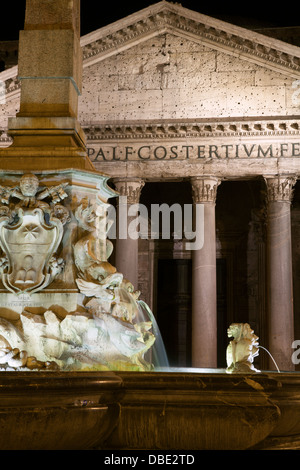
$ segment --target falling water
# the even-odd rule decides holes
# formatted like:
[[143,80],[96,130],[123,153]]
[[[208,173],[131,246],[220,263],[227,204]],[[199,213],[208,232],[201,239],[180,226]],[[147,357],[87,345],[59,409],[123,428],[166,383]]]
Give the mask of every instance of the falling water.
[[258,347],[261,348],[267,352],[272,360],[278,372],[280,373],[280,371],[278,367],[276,362],[270,352],[264,347],[259,345]]
[[140,321],[152,321],[152,331],[156,339],[154,344],[152,347],[152,362],[155,368],[162,368],[169,367],[169,363],[166,352],[163,340],[155,317],[152,312],[147,303],[142,300],[138,300],[139,318]]

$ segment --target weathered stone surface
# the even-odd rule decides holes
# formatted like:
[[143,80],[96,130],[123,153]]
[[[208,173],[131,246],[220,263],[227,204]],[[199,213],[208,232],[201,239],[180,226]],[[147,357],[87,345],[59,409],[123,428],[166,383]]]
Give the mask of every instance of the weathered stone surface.
[[[164,178],[166,174],[177,177],[176,166],[179,159],[184,157],[186,151],[178,150],[183,145],[196,147],[203,144],[203,131],[208,140],[204,144],[223,149],[216,161],[209,162],[210,171],[217,176],[225,171],[223,161],[226,147],[232,159],[236,144],[240,145],[239,158],[245,158],[244,162],[233,162],[225,167],[226,176],[238,177],[244,172],[248,176],[265,173],[269,168],[271,174],[278,167],[282,172],[289,168],[298,168],[298,161],[290,146],[294,143],[299,146],[299,124],[295,123],[293,118],[299,107],[299,89],[297,80],[299,76],[299,48],[263,36],[165,2],[161,2],[154,6],[81,38],[84,59],[83,82],[83,92],[79,99],[79,119],[87,135],[90,159],[94,160],[97,168],[115,176],[115,158],[118,166],[118,176],[134,175],[138,178],[142,176],[136,165],[126,160],[142,160],[145,169],[145,152],[138,157],[134,141],[139,140],[138,148],[150,144],[153,158],[161,167],[147,167],[150,176]],[[273,140],[288,145],[283,155],[274,150],[272,157],[268,162],[248,165],[248,154],[243,153],[243,144],[248,145],[248,153],[252,146],[261,146],[263,153],[251,152],[250,158],[263,157]],[[11,77],[9,70],[2,74],[8,92],[4,109],[3,128],[8,115],[14,115],[18,105],[14,97],[16,71]],[[187,163],[185,174],[207,172],[206,168],[199,165],[190,168]],[[159,145],[168,149],[168,156],[164,159],[160,153],[153,157],[153,152]],[[175,157],[178,153],[174,167],[168,160]],[[130,149],[125,159],[125,146]],[[8,145],[4,135],[2,145]],[[60,65],[66,67],[68,61]],[[198,133],[198,141],[193,140]],[[190,123],[195,123],[193,130]]]
[[[85,127],[91,145],[98,144],[92,153],[98,169],[112,176],[139,178],[153,180],[182,179],[201,175],[222,179],[249,179],[264,175],[299,174],[299,122],[294,117],[298,110],[299,49],[165,2],[160,3],[82,39],[85,71],[83,93],[80,103],[80,119]],[[121,418],[107,446],[112,448],[173,449],[247,449],[256,445],[264,447],[263,440],[269,437],[298,440],[297,375],[289,383],[286,374],[229,377],[222,373],[175,374],[119,374],[124,382],[125,395],[121,402]],[[78,31],[78,11],[68,16],[74,3],[64,0],[54,3],[44,0],[39,3],[50,7],[44,16],[38,10],[38,2],[33,0],[27,15],[23,38],[25,49],[24,60],[19,71],[24,84],[20,112],[16,119],[10,119],[9,130],[16,143],[11,149],[2,152],[1,168],[20,171],[17,175],[6,173],[2,179],[12,187],[24,169],[37,171],[48,188],[52,178],[66,178],[64,171],[49,175],[49,170],[69,167],[93,169],[86,158],[84,137],[76,120],[80,61],[66,55],[68,47],[59,49],[51,30],[59,31],[58,36],[78,52],[76,37],[61,31]],[[92,434],[86,433],[80,442],[71,433],[86,429],[74,407],[74,393],[66,393],[65,384],[70,384],[71,374],[60,383],[44,382],[42,388],[31,377],[20,384],[20,376],[11,375],[2,386],[5,429],[4,448],[77,447],[103,446],[97,430],[104,427],[102,420],[87,421]],[[72,308],[78,297],[70,252],[78,234],[76,225],[62,242],[68,269],[53,289],[60,288],[57,315],[64,315],[64,307]],[[98,173],[79,175],[72,172],[72,209],[83,196],[96,196]],[[15,70],[0,75],[4,79],[8,102],[3,106],[7,117],[16,115],[18,83]],[[58,322],[54,313],[43,311],[25,300],[27,309],[38,309],[23,318],[36,319],[43,314],[52,334]],[[25,301],[23,297],[15,311],[7,311],[12,299],[6,292],[1,292],[6,318],[16,321]],[[94,391],[85,400],[81,399],[88,384],[80,382],[80,406],[89,403],[87,415],[95,414]],[[26,52],[29,45],[33,54],[51,52],[54,62],[32,59],[32,69]],[[19,442],[8,444],[7,434],[19,423]],[[44,415],[46,398],[46,419],[41,433],[35,410],[39,409],[38,420]],[[76,258],[82,272],[92,267],[88,261]],[[43,308],[51,306],[52,292],[46,291]],[[90,233],[86,234],[83,243],[95,242]],[[56,440],[49,442],[49,429],[54,431]],[[109,395],[109,402],[115,405],[119,397]],[[58,73],[72,74],[72,78],[59,78]],[[93,290],[101,287],[96,284],[84,286]],[[95,338],[94,331],[87,330],[87,336]],[[57,405],[57,409],[49,411],[49,403]],[[39,442],[30,440],[38,432]],[[116,425],[115,414],[108,424]],[[102,309],[102,302],[96,303],[96,308]],[[22,408],[24,395],[26,410]],[[57,393],[62,386],[65,392]]]
[[113,373],[70,373],[66,375],[55,372],[39,373],[1,372],[1,409],[0,450],[87,450],[99,445],[109,436],[118,420],[119,414],[118,401],[122,395],[122,380]]
[[299,373],[268,373],[229,375],[220,370],[211,371],[200,369],[191,371],[172,368],[169,372],[147,373],[142,374],[119,372],[118,376],[123,379],[124,395],[120,401],[121,409],[120,418],[117,426],[105,444],[106,449],[139,449],[160,450],[191,449],[198,450],[299,449],[300,436],[299,419],[299,396],[297,392],[299,385]]
[[124,385],[124,396],[121,402],[121,415],[116,429],[105,444],[108,449],[156,449],[233,450],[245,450],[264,440],[272,431],[280,420],[279,407],[269,399],[270,393],[278,391],[277,381],[264,375],[249,375],[229,376],[221,371],[217,373],[202,373],[201,369],[191,374],[174,370],[170,373],[162,372],[158,373],[130,374],[121,372],[117,375],[122,378]]
[[[233,56],[228,52],[222,52],[166,33],[92,65],[84,68],[83,79],[83,92],[80,101],[79,115],[81,122],[95,120],[107,121],[124,120],[130,121],[139,120],[227,117],[293,115],[296,108],[291,99],[291,94],[286,98],[287,90],[291,89],[294,79],[283,74],[272,72],[263,67]],[[88,101],[94,101],[93,112],[89,111]],[[98,110],[95,105],[95,99],[98,104]]]
[[[53,5],[50,1],[36,2],[27,2],[24,29],[20,34],[18,73],[18,79],[23,83],[20,98],[20,109],[16,116],[8,116],[8,133],[13,139],[13,144],[0,153],[1,160],[0,165],[3,169],[27,170],[31,169],[38,170],[44,167],[55,169],[71,167],[86,169],[95,169],[86,154],[85,137],[77,118],[78,114],[78,98],[81,88],[82,66],[82,52],[80,46],[79,15],[79,1],[60,0]],[[6,105],[6,92],[4,98],[1,103]],[[46,165],[42,158],[47,157]],[[58,11],[63,11],[61,17]],[[4,91],[10,91],[8,86]],[[72,163],[69,157],[74,157]]]

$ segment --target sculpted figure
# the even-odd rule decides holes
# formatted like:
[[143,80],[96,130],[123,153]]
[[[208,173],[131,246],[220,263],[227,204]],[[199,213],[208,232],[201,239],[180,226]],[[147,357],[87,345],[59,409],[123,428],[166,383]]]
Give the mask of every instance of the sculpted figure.
[[248,323],[235,323],[230,325],[227,331],[228,337],[233,338],[228,345],[226,353],[227,366],[226,373],[239,373],[259,372],[253,365],[254,358],[259,355],[258,342],[258,338],[254,333]]
[[11,194],[11,197],[15,197],[23,201],[18,205],[24,207],[42,207],[46,205],[39,202],[47,197],[51,197],[52,201],[56,203],[68,196],[64,189],[69,183],[64,183],[54,186],[47,188],[39,188],[39,180],[36,175],[32,174],[27,174],[22,176],[20,181],[19,188],[14,189]]
[[[144,355],[155,342],[155,336],[151,333],[152,321],[140,322],[134,321],[137,316],[138,309],[137,302],[140,292],[135,290],[131,282],[123,278],[122,274],[117,272],[115,267],[110,264],[107,260],[112,250],[111,242],[106,239],[105,226],[103,216],[98,217],[98,226],[96,222],[96,212],[86,199],[79,206],[75,212],[75,215],[80,227],[88,233],[78,240],[74,247],[75,264],[78,271],[77,285],[81,294],[90,299],[84,301],[85,307],[93,319],[95,325],[101,333],[101,346],[104,352],[103,356],[104,362],[110,368],[128,367],[134,370],[149,370],[152,366],[144,360]],[[95,344],[94,351],[99,346]]]
[[74,246],[74,251],[75,263],[80,277],[90,282],[97,281],[101,281],[110,275],[116,273],[116,268],[107,261],[107,258],[111,252],[110,247],[107,253],[107,242],[106,238],[100,239],[97,233],[97,228],[95,223],[96,217],[95,211],[88,201],[84,201],[78,208],[75,213],[75,215],[81,227],[88,231],[88,234],[81,238]]
[[[65,183],[48,187],[42,186],[37,176],[33,174],[23,175],[15,187],[0,186],[0,278],[5,289],[13,293],[13,299],[20,294],[20,302],[26,301],[22,313],[10,311],[8,319],[0,317],[0,370],[52,370],[57,368],[61,370],[151,370],[152,365],[143,358],[155,341],[151,318],[142,316],[139,309],[139,291],[107,261],[114,247],[108,238],[107,206],[99,200],[93,205],[85,197],[71,214],[68,204],[61,203],[67,196]],[[79,293],[75,293],[78,299],[78,309],[63,315],[60,306],[53,302],[53,310],[44,311],[43,305],[38,306],[38,310],[26,309],[27,298],[48,286],[64,268],[65,260],[57,254],[61,252],[68,261],[73,249],[76,278]],[[64,231],[63,225],[71,221],[70,230]],[[73,275],[73,265],[69,272]],[[75,195],[73,189],[69,195]]]
[[131,316],[135,316],[133,301],[127,298],[125,302],[117,298],[110,301],[110,308],[105,309],[105,305],[97,298],[92,298],[86,306],[92,314],[95,324],[102,332],[102,344],[105,349],[105,353],[106,357],[110,358],[112,366],[119,360],[118,368],[123,363],[127,363],[137,367],[142,370],[147,370],[151,369],[151,365],[144,360],[144,355],[155,342],[155,337],[151,331],[152,327],[152,322],[134,322]]
[[120,318],[124,321],[132,323],[136,317],[138,312],[137,301],[141,291],[135,291],[132,283],[128,279],[123,279],[122,283],[119,287],[115,289],[115,298],[112,304],[112,308],[111,312],[114,317]]
[[56,362],[52,361],[45,361],[47,362],[37,360],[34,356],[29,356],[25,350],[20,351],[18,348],[12,348],[11,346],[4,336],[0,335],[0,369],[2,365],[5,368],[23,370],[21,369],[48,370],[57,370],[58,368]]

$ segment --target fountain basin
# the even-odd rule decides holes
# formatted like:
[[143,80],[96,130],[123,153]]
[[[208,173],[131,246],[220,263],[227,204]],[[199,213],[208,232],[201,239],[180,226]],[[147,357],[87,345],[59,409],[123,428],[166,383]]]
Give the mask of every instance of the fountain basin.
[[280,449],[286,450],[293,449],[300,449],[300,397],[299,393],[300,387],[300,372],[281,372],[280,374],[272,373],[268,373],[268,376],[272,377],[276,381],[278,385],[275,391],[272,393],[270,398],[274,404],[280,411],[280,418],[276,425],[267,438],[256,446],[257,449],[263,449],[267,450]]
[[76,450],[93,448],[106,439],[116,424],[119,417],[119,402],[122,391],[122,380],[112,372],[72,372],[68,373],[56,372],[31,372],[1,372],[0,383],[0,450]]
[[1,372],[0,389],[0,450],[21,450],[100,449],[111,450],[234,450],[257,449],[300,449],[300,372],[265,372],[254,374],[227,374],[224,370],[212,369],[171,369],[152,372],[130,372],[126,371],[108,372],[42,372]]
[[122,378],[125,393],[120,403],[121,411],[118,425],[106,441],[105,448],[109,449],[220,450],[232,450],[280,448],[295,448],[300,442],[300,403],[299,396],[300,374],[290,373],[265,372],[256,374],[226,374],[224,370],[186,369],[175,369],[171,372],[149,372],[142,373],[118,372],[118,376]]

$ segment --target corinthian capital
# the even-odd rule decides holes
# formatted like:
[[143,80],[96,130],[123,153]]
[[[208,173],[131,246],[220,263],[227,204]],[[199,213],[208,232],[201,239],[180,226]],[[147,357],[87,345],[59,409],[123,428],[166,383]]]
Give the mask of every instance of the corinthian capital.
[[294,190],[294,186],[297,182],[297,178],[293,175],[281,175],[273,177],[264,177],[266,183],[267,189],[267,196],[269,202],[280,201],[287,202],[291,202],[292,200]]
[[209,202],[214,203],[216,202],[217,190],[218,187],[221,182],[218,178],[210,176],[199,176],[195,177],[192,177],[191,180],[193,199],[194,203],[205,203]]
[[134,178],[130,179],[131,178],[117,178],[113,180],[114,184],[117,191],[119,192],[120,196],[127,196],[127,204],[134,204],[139,203],[140,195],[142,189],[145,184],[143,180]]

